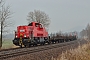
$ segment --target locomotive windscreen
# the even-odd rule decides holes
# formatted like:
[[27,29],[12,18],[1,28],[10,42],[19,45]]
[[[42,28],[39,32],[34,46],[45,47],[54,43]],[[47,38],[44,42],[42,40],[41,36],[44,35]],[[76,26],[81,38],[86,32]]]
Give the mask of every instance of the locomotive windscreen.
[[25,32],[25,30],[23,29],[21,30],[19,31],[21,32]]
[[34,24],[30,23],[29,22],[28,26],[32,26]]

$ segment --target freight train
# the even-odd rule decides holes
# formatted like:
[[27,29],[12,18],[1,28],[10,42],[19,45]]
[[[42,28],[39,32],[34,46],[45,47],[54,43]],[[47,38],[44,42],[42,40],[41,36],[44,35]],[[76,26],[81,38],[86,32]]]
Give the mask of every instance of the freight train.
[[72,36],[52,36],[54,37],[49,36],[47,31],[46,31],[45,27],[42,26],[42,24],[35,22],[31,22],[30,24],[22,26],[18,26],[16,31],[15,32],[15,37],[13,41],[13,43],[14,45],[22,47],[22,46],[29,47],[32,45],[36,45],[41,44],[39,45],[49,44],[56,43],[65,42],[73,40],[74,40],[78,39],[76,37],[76,35]]

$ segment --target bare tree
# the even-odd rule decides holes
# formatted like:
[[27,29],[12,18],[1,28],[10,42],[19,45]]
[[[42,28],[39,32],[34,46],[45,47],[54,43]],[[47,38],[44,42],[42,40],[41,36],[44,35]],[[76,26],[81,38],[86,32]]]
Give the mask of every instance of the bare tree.
[[84,28],[80,33],[80,35],[82,38],[86,38],[90,39],[90,25],[88,24],[85,30]]
[[5,7],[5,5],[4,0],[0,0],[0,18],[1,30],[1,36],[0,43],[0,47],[2,47],[2,33],[6,31],[4,29],[9,26],[10,26],[10,23],[6,21],[10,18],[11,12],[10,11],[10,7],[9,6]]
[[86,33],[88,38],[90,39],[90,25],[88,24],[86,28]]
[[80,33],[80,37],[83,38],[86,36],[86,30],[84,28]]
[[29,12],[27,17],[29,18],[27,19],[29,23],[34,21],[40,23],[46,28],[48,28],[50,23],[50,21],[49,17],[45,12],[38,10],[34,10],[34,12]]

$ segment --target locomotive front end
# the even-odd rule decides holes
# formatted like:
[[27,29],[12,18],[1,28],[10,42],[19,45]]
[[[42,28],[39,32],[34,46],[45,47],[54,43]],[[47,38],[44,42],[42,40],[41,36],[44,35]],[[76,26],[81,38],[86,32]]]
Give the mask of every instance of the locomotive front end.
[[30,42],[30,32],[29,28],[31,27],[25,26],[18,26],[17,28],[17,32],[15,32],[15,37],[13,41],[13,45],[14,44],[18,46],[21,46],[22,48],[22,45],[26,46],[26,44]]

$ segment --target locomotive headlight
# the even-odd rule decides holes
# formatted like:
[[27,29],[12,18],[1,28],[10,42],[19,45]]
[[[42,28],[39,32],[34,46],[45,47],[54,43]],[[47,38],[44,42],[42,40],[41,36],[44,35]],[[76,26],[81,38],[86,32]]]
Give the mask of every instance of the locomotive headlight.
[[26,37],[26,35],[23,36]]
[[16,37],[17,39],[17,36]]

